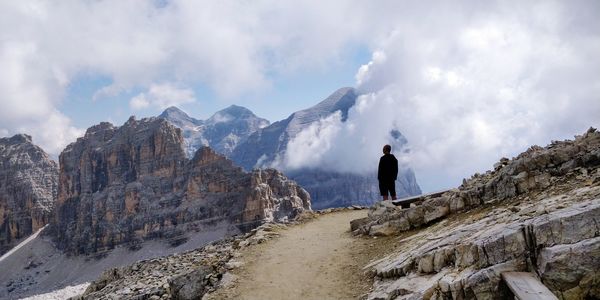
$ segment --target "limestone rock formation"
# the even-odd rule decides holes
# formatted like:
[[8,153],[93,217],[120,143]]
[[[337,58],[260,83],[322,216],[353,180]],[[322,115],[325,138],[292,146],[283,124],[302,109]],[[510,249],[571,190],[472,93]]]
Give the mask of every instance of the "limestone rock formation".
[[58,165],[39,147],[33,144],[30,135],[19,134],[9,138],[0,138],[0,255],[7,251],[13,246],[15,241],[30,234],[48,223],[54,204],[57,192],[58,180]]
[[176,245],[186,240],[185,231],[200,230],[204,225],[219,222],[229,222],[242,228],[250,228],[266,221],[292,218],[301,211],[310,209],[310,198],[306,192],[274,169],[256,174],[246,173],[227,159],[208,148],[200,148],[191,160],[185,156],[181,131],[162,118],[153,118],[138,120],[132,117],[122,127],[116,127],[106,122],[89,128],[84,136],[68,146],[60,155],[61,166],[56,211],[52,224],[52,228],[58,247],[72,254],[102,252],[124,243],[135,249],[142,240],[161,237]]
[[234,268],[236,264],[235,257],[239,255],[240,249],[263,242],[277,235],[273,230],[286,225],[273,223],[266,223],[244,235],[240,235],[236,237],[214,242],[202,248],[175,255],[140,261],[128,266],[107,270],[99,278],[92,282],[83,295],[76,298],[81,300],[96,299],[201,299],[204,294],[214,290],[227,281],[228,271]]
[[251,179],[252,192],[247,197],[246,205],[242,217],[245,223],[254,220],[262,222],[266,221],[269,222],[286,221],[291,217],[295,217],[305,210],[310,209],[311,205],[310,200],[310,196],[307,191],[300,187],[293,181],[289,180],[278,171],[274,169],[257,169],[252,172]]
[[500,274],[505,271],[527,271],[535,273],[547,287],[561,299],[595,299],[600,297],[600,229],[600,133],[593,128],[571,141],[554,142],[545,148],[534,146],[511,160],[504,158],[494,166],[494,170],[475,175],[460,186],[437,197],[425,197],[406,210],[387,202],[381,202],[371,208],[368,218],[353,221],[352,226],[356,233],[398,236],[395,252],[370,266],[376,278],[374,291],[369,295],[369,299],[499,299],[505,296]]

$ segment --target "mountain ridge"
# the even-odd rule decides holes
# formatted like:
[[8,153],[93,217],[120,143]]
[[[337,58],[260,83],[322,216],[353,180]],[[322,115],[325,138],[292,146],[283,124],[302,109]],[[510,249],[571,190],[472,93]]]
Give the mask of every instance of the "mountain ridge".
[[17,134],[11,137],[0,138],[0,255],[9,250],[17,240],[27,236],[47,224],[54,205],[54,198],[56,197],[58,181],[58,164],[50,158],[48,154],[38,146],[33,144],[31,136],[24,134]]
[[[174,106],[166,110],[160,115],[183,130],[188,156],[201,146],[209,146],[228,157],[247,170],[272,167],[282,168],[278,163],[286,154],[288,143],[302,131],[337,112],[340,113],[341,122],[346,122],[350,111],[360,95],[354,87],[343,87],[336,90],[324,99],[312,106],[292,113],[287,118],[272,123],[260,122],[250,110],[244,107],[233,105],[217,112],[207,120],[194,119]],[[340,172],[322,167],[285,169],[285,173],[306,188],[312,196],[313,206],[320,209],[329,207],[344,206],[355,204],[369,205],[380,198],[375,172],[360,174],[345,172]],[[398,197],[417,195],[421,193],[412,168],[401,168],[396,186]],[[389,132],[389,142],[398,154],[408,151],[406,139],[399,129],[395,128]],[[241,118],[241,131],[230,124],[237,118]]]
[[187,158],[182,147],[183,141],[181,130],[162,118],[147,118],[139,120],[131,117],[124,125],[116,127],[109,123],[104,123],[91,127],[84,136],[68,146],[60,155],[60,176],[55,215],[51,224],[59,247],[70,253],[83,253],[87,254],[110,249],[119,244],[129,244],[135,246],[140,240],[157,237],[178,238],[187,230],[202,228],[202,220],[218,218],[228,220],[233,224],[257,223],[291,217],[304,209],[310,209],[310,199],[307,193],[276,170],[262,170],[248,174],[223,156],[206,147],[199,148],[191,159]]
[[[356,89],[349,87],[343,87],[335,91],[326,98],[313,106],[293,113],[285,119],[274,123],[253,133],[231,153],[231,158],[246,169],[251,169],[257,167],[268,167],[279,158],[284,156],[289,142],[300,132],[316,122],[336,112],[340,112],[342,123],[347,120],[350,109],[354,106],[359,95]],[[284,170],[289,176],[298,182],[311,193],[313,207],[319,209],[352,205],[352,204],[369,205],[380,198],[376,174],[372,173],[360,174],[339,172],[322,168],[300,168],[292,170]],[[396,189],[399,197],[416,195],[422,193],[411,168],[400,169]],[[407,145],[407,141],[399,130],[395,129],[390,132],[390,142],[397,153],[401,153]]]
[[158,117],[166,119],[174,125],[180,128],[183,132],[186,154],[188,157],[192,157],[196,150],[202,146],[208,146],[225,155],[229,155],[238,144],[246,139],[250,134],[258,129],[270,125],[269,121],[257,116],[247,108],[236,105],[232,105],[228,107],[218,111],[206,120],[202,120],[191,117],[179,108],[172,106],[163,111]]

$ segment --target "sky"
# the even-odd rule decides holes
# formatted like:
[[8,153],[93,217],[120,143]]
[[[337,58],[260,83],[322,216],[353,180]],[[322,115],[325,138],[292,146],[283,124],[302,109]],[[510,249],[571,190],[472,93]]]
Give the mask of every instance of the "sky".
[[291,168],[300,163],[359,173],[372,170],[392,129],[397,129],[408,139],[410,152],[395,152],[403,164],[413,169],[424,192],[455,186],[473,173],[486,171],[502,156],[513,157],[532,145],[570,138],[600,124],[600,2],[596,1],[303,1],[94,1],[90,0],[40,1],[0,1],[0,137],[26,132],[49,153],[55,155],[94,124],[105,120],[120,125],[131,115],[142,117],[156,115],[173,104],[200,119],[232,104],[245,106],[260,116],[277,122],[295,111],[312,106],[342,86],[355,87],[362,95],[344,123],[338,114],[319,121],[290,142],[289,157],[283,158],[283,167]]

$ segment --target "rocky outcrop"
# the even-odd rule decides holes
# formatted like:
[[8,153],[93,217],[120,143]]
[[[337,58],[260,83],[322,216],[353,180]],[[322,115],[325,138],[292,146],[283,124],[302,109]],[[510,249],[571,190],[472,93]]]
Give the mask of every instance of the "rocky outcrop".
[[288,180],[278,171],[274,169],[256,169],[251,174],[251,192],[246,199],[246,205],[242,217],[242,222],[247,223],[252,221],[265,222],[282,222],[297,216],[302,212],[311,208],[310,197],[307,191],[300,187],[293,181]]
[[547,287],[561,299],[592,299],[600,297],[600,277],[597,271],[600,267],[600,165],[600,133],[592,129],[571,141],[555,142],[544,148],[535,146],[513,159],[502,159],[488,173],[475,175],[458,188],[434,197],[425,197],[406,210],[385,201],[371,208],[368,218],[352,221],[354,232],[372,235],[399,235],[395,252],[370,266],[376,278],[375,288],[368,299],[501,299],[506,291],[500,283],[502,271],[527,271],[535,273]]
[[103,252],[123,243],[135,249],[144,239],[163,238],[175,245],[186,241],[186,231],[202,230],[203,226],[220,222],[228,222],[244,229],[251,228],[267,221],[292,218],[301,211],[310,209],[310,199],[306,192],[275,170],[263,171],[269,175],[246,173],[227,159],[208,148],[200,148],[191,159],[186,158],[183,148],[183,138],[180,130],[161,118],[136,120],[132,117],[120,128],[107,123],[102,123],[88,129],[84,137],[69,145],[60,156],[61,166],[56,213],[52,223],[52,229],[59,247],[71,254]]
[[41,148],[33,144],[30,135],[19,134],[9,138],[0,138],[0,255],[9,250],[17,240],[29,235],[48,223],[53,207],[57,192],[58,180],[58,167]]
[[201,299],[204,294],[213,291],[221,285],[227,284],[228,272],[239,264],[235,259],[243,248],[261,243],[278,235],[275,230],[284,226],[279,224],[267,223],[245,234],[212,243],[204,247],[184,253],[170,256],[140,261],[125,267],[111,269],[106,271],[96,280],[90,284],[85,293],[75,299],[194,299]]

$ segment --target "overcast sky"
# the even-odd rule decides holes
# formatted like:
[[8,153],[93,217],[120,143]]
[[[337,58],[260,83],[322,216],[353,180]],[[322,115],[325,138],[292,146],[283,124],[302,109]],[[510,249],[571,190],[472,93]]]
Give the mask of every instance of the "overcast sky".
[[371,171],[392,128],[398,128],[409,141],[411,153],[397,155],[415,170],[418,181],[425,191],[456,186],[462,178],[490,168],[501,156],[514,156],[532,144],[544,145],[553,140],[571,138],[600,123],[600,1],[586,1],[214,1],[0,1],[0,137],[22,132],[31,134],[35,142],[54,155],[94,123],[107,120],[119,125],[131,115],[154,116],[167,106],[176,104],[195,117],[204,118],[233,103],[248,107],[258,115],[274,121],[316,103],[341,86],[352,86],[364,93],[344,124],[337,115],[317,123],[290,143],[293,155],[286,160],[290,167],[300,159],[312,165],[357,172]]

